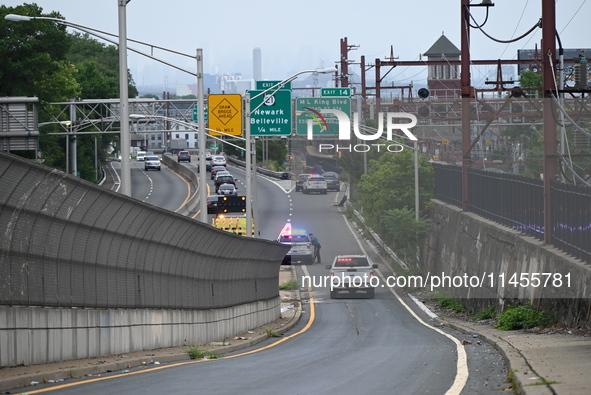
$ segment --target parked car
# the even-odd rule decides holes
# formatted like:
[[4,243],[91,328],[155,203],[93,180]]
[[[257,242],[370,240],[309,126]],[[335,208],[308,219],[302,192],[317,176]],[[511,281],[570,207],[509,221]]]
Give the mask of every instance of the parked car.
[[179,153],[177,155],[177,159],[179,163],[183,161],[185,161],[190,163],[191,161],[191,156],[189,151],[179,151]]
[[219,196],[216,194],[217,195],[212,195],[208,196],[207,201],[207,213],[210,214],[216,214],[217,212],[218,200]]
[[213,156],[211,161],[213,166],[226,166],[227,164],[226,158],[223,156],[219,156],[219,155],[217,156]]
[[216,175],[218,171],[227,171],[226,167],[222,166],[212,166],[211,173],[211,180],[214,180]]
[[159,157],[155,155],[150,155],[152,156],[146,156],[144,160],[145,164],[144,168],[145,168],[146,171],[150,169],[155,169],[160,171],[161,169],[161,164],[160,159]]
[[326,181],[327,185],[327,190],[341,191],[340,190],[340,182],[339,178],[338,173],[334,172],[326,172],[322,175]]
[[301,173],[303,174],[299,174],[296,180],[296,186],[295,188],[296,192],[304,190],[303,189],[303,184],[307,179],[307,178],[311,176],[313,174],[311,174]]
[[220,185],[217,192],[219,195],[230,196],[237,196],[238,194],[237,190],[234,184],[230,184],[227,183]]
[[315,193],[315,192],[323,194],[327,194],[327,183],[325,179],[321,176],[311,176],[303,183],[303,193],[306,194]]

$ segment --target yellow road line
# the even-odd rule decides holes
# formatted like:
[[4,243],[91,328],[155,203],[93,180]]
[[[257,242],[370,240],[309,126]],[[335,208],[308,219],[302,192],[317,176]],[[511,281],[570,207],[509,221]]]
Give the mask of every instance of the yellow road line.
[[[247,355],[262,351],[273,347],[305,332],[312,326],[315,318],[315,308],[313,302],[313,298],[310,298],[310,317],[307,324],[301,330],[294,334],[284,337],[277,341],[267,346],[257,349],[238,354],[216,359],[203,359],[194,361],[190,361],[172,364],[134,372],[125,373],[117,375],[86,380],[73,383],[64,384],[58,386],[25,392],[19,395],[28,395],[52,391],[80,385],[104,380],[151,372],[158,370],[195,363],[208,362],[229,359]],[[309,292],[311,289],[309,286]]]

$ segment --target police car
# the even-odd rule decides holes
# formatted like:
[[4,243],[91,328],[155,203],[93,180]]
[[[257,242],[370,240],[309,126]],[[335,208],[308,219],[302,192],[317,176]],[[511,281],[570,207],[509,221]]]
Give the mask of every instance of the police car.
[[291,247],[281,263],[285,265],[300,262],[306,264],[313,264],[313,254],[314,250],[307,232],[303,229],[293,229],[289,222],[283,229],[277,239],[277,241],[285,245],[289,245]]

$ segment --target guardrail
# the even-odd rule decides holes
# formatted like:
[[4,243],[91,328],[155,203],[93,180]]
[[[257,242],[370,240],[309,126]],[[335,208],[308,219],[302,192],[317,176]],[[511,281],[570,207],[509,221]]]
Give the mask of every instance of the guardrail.
[[[291,179],[293,173],[287,172],[278,172],[259,167],[257,165],[257,173],[263,174],[272,177],[279,179]],[[233,157],[227,156],[226,160],[238,166],[242,167],[246,167],[246,163]]]

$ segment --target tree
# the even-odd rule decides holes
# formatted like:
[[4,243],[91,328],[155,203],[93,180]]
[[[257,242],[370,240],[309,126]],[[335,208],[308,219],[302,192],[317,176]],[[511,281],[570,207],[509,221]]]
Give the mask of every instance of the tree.
[[[385,231],[384,215],[387,211],[415,206],[414,167],[413,151],[408,148],[397,154],[384,154],[377,160],[370,161],[368,174],[364,174],[358,186],[360,201],[364,214],[372,226],[381,232]],[[421,156],[419,160],[419,210],[423,210],[434,193],[434,171],[427,157]]]
[[385,230],[383,236],[384,240],[388,243],[392,243],[395,249],[404,261],[411,261],[418,251],[422,246],[426,235],[429,230],[429,221],[422,219],[416,220],[414,211],[404,207],[405,208],[389,210],[385,212],[383,222]]
[[[67,55],[67,59],[79,69],[78,80],[82,87],[82,99],[96,99],[115,98],[119,96],[119,55],[117,47],[113,45],[107,45],[98,41],[87,34],[82,34],[74,32],[71,36],[72,45]],[[128,97],[132,98],[137,97],[138,92],[130,72],[128,70]]]
[[[519,85],[523,88],[542,88],[543,82],[542,78],[542,74],[540,74],[530,70],[523,70],[520,76],[520,80]],[[533,97],[542,97],[542,92],[540,89],[535,91],[527,91],[528,96]]]
[[71,97],[78,97],[80,93],[80,87],[75,78],[76,69],[65,59],[71,45],[71,39],[64,26],[48,21],[33,21],[25,23],[7,21],[3,18],[8,14],[18,14],[32,16],[40,16],[64,19],[59,13],[55,12],[44,14],[43,9],[35,4],[26,4],[16,7],[0,6],[0,60],[0,96],[19,96],[38,97],[41,103],[66,100]]
[[[15,7],[0,6],[0,34],[3,38],[0,43],[0,96],[17,96],[38,97],[45,110],[39,112],[39,122],[52,121],[51,114],[57,116],[59,109],[53,108],[47,103],[68,101],[73,98],[92,99],[103,99],[119,97],[119,56],[117,47],[113,45],[106,45],[84,34],[75,33],[68,34],[64,25],[44,20],[21,23],[6,21],[3,17],[8,14],[64,19],[57,11],[47,14],[37,4],[25,4]],[[105,159],[105,151],[112,139],[113,135],[102,135],[92,136],[82,135],[77,137],[78,167],[81,177],[91,181],[96,180],[96,170],[94,166],[94,148],[97,143],[99,159]],[[51,134],[61,130],[57,125],[49,125],[42,128],[39,143],[45,164],[62,170],[66,169],[65,153],[66,149],[66,137]],[[136,97],[138,92],[132,77],[128,70],[129,97]],[[31,157],[34,151],[18,152],[24,157]]]

